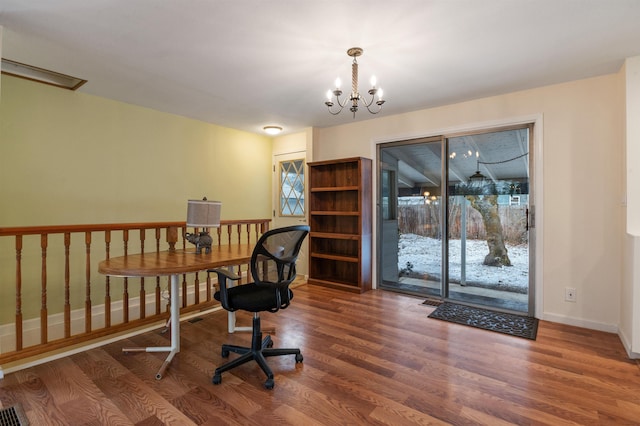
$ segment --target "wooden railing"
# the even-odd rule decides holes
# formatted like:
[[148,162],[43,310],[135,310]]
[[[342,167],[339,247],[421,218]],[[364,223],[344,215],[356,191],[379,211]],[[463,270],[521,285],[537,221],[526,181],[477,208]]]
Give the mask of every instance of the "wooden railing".
[[[128,254],[166,250],[177,241],[177,248],[194,247],[183,238],[186,231],[185,222],[155,222],[150,223],[101,224],[81,225],[0,228],[0,365],[49,352],[168,319],[167,297],[169,278],[115,278],[102,275],[97,272],[98,263],[104,259]],[[212,297],[214,283],[208,273],[183,274],[181,290],[181,313],[204,310],[219,304]],[[215,244],[255,243],[261,234],[268,230],[270,219],[222,221],[220,228],[210,230]],[[233,265],[237,272],[246,273],[249,265]],[[201,274],[206,275],[201,283]]]

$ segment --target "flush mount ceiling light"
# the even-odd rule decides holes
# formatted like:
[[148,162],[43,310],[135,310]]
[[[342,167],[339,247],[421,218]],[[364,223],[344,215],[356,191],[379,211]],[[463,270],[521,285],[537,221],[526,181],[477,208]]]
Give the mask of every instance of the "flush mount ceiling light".
[[[368,90],[368,94],[372,97],[368,101],[358,93],[358,68],[357,57],[362,55],[364,49],[357,47],[352,47],[347,52],[348,56],[353,57],[352,70],[352,85],[351,92],[348,98],[339,99],[343,92],[340,88],[340,78],[336,79],[334,91],[329,90],[327,93],[327,100],[325,104],[332,115],[336,115],[340,113],[347,104],[351,102],[350,110],[353,114],[354,118],[359,106],[358,104],[360,100],[371,114],[376,114],[380,111],[382,106],[385,102],[382,98],[383,92],[381,88],[376,88],[376,81],[375,76],[371,78],[371,82],[372,88]],[[335,97],[335,102],[340,107],[336,111],[332,109],[334,105],[333,97]],[[377,108],[370,108],[374,103],[376,93],[379,99],[375,102]]]
[[280,133],[283,129],[283,127],[270,125],[271,126],[267,126],[263,127],[263,129],[267,134],[272,135],[276,135]]
[[17,62],[2,57],[1,66],[1,73],[9,75],[58,87],[71,90],[75,90],[88,81],[45,69]]

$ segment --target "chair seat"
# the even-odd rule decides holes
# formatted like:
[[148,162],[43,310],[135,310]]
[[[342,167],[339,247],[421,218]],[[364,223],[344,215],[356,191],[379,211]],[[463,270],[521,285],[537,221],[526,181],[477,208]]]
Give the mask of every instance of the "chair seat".
[[[280,307],[278,303],[276,292],[272,286],[260,286],[253,283],[240,285],[227,289],[228,299],[230,307],[234,310],[243,310],[251,312],[271,311]],[[281,302],[293,299],[293,292],[287,288],[279,289],[281,293]],[[214,294],[214,298],[218,301],[221,301],[221,296],[219,291]],[[288,297],[286,296],[288,291]]]

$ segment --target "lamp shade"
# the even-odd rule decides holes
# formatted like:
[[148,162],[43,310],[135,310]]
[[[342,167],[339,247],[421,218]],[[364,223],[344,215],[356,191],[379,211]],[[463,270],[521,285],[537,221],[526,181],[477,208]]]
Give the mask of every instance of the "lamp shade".
[[217,201],[201,200],[188,200],[187,221],[186,225],[189,227],[204,228],[219,227],[220,225],[221,202]]

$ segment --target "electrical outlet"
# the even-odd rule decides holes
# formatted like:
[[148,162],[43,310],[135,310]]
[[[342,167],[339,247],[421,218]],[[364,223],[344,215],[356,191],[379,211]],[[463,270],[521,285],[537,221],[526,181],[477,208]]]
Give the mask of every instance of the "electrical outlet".
[[577,298],[577,292],[576,288],[565,287],[565,301],[572,302],[576,302]]

